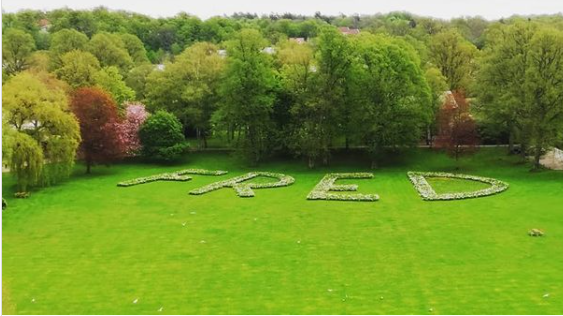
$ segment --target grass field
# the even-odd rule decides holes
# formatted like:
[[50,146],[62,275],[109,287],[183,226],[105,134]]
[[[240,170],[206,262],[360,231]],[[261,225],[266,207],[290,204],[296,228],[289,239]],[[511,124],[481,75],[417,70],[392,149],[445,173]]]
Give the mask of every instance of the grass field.
[[[28,200],[13,199],[13,182],[8,174],[3,174],[3,196],[8,198],[9,208],[3,212],[3,309],[21,314],[204,314],[258,313],[371,314],[375,313],[458,314],[563,314],[563,172],[548,171],[529,173],[529,167],[495,149],[488,149],[462,162],[461,173],[495,178],[510,183],[508,191],[494,196],[467,200],[423,202],[407,178],[407,171],[455,171],[453,161],[442,154],[421,150],[374,171],[374,179],[341,181],[359,184],[359,192],[380,194],[379,202],[306,201],[306,196],[327,172],[370,172],[368,162],[338,157],[331,166],[310,170],[300,161],[266,163],[257,168],[244,167],[224,154],[192,154],[181,165],[167,166],[129,163],[110,167],[95,167],[93,175],[85,175],[82,165],[68,182],[32,193]],[[241,174],[251,170],[279,172],[294,176],[297,181],[290,187],[258,190],[254,198],[239,198],[232,189],[224,189],[198,196],[187,195],[190,189]],[[159,182],[124,188],[116,187],[117,182],[164,172],[196,167],[230,171],[226,176],[194,176],[190,182]],[[479,185],[433,179],[437,191],[480,189]],[[545,230],[546,236],[537,239],[526,235],[531,227]]]

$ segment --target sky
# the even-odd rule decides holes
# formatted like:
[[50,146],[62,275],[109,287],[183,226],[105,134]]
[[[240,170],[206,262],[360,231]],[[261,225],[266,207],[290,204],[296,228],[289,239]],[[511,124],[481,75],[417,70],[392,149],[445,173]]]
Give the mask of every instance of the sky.
[[363,14],[386,13],[392,11],[407,11],[418,15],[449,19],[453,17],[468,16],[481,16],[487,19],[497,19],[517,14],[523,15],[563,13],[563,0],[370,0],[279,0],[275,1],[245,0],[140,0],[135,1],[125,0],[2,0],[2,10],[6,12],[15,12],[22,9],[32,9],[47,10],[65,7],[76,9],[88,9],[101,6],[116,10],[121,9],[149,15],[155,17],[164,17],[173,16],[180,12],[186,12],[198,16],[203,19],[218,15],[231,14],[235,12],[247,12],[260,14],[281,13],[289,12],[298,14],[313,15],[317,10],[326,15],[349,14]]

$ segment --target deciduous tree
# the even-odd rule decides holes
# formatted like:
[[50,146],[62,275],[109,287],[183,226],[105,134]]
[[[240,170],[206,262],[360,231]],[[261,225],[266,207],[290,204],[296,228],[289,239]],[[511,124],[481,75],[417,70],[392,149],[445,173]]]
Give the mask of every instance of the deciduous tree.
[[75,117],[69,110],[67,97],[64,84],[45,73],[34,74],[26,72],[22,72],[11,79],[3,88],[2,100],[3,104],[3,115],[9,127],[21,133],[25,133],[31,136],[40,147],[46,164],[40,178],[42,184],[46,185],[57,182],[68,177],[74,164],[76,150],[80,141],[79,127]]
[[422,132],[431,118],[431,93],[415,51],[410,45],[400,40],[386,37],[366,34],[360,37],[355,42],[355,50],[358,64],[354,73],[356,88],[356,102],[360,103],[359,118],[355,120],[358,124],[359,134],[364,139],[372,156],[372,167],[376,167],[376,162],[381,154],[389,150],[395,150],[416,146],[421,137]]
[[75,50],[62,55],[60,68],[56,69],[55,73],[59,79],[63,80],[69,84],[73,89],[84,87],[94,86],[96,82],[95,78],[100,69],[100,65],[95,56],[88,52]]
[[475,68],[474,64],[474,60],[478,52],[477,48],[472,44],[463,38],[457,31],[452,29],[441,32],[432,37],[429,45],[430,51],[430,57],[433,62],[440,70],[442,74],[447,80],[449,86],[449,90],[453,91],[458,90],[468,91],[472,82]]
[[82,137],[82,141],[80,145],[80,157],[84,159],[86,166],[86,172],[90,173],[92,166],[96,164],[109,164],[122,157],[125,152],[124,147],[124,143],[120,141],[118,133],[117,124],[119,120],[117,105],[108,94],[99,88],[95,87],[89,87],[85,88],[80,88],[74,92],[71,103],[71,107],[80,122],[80,129]]
[[170,161],[178,159],[187,147],[184,136],[182,132],[182,125],[173,114],[163,111],[157,111],[155,114],[148,117],[142,125],[139,131],[139,135],[142,146],[142,154],[148,159],[153,160]]
[[478,136],[475,121],[470,112],[470,106],[464,95],[460,92],[456,92],[446,94],[445,101],[439,112],[439,132],[435,142],[436,148],[445,149],[450,156],[454,157],[457,163],[461,155],[474,153],[477,149],[478,141]]
[[135,91],[126,85],[120,73],[118,68],[114,66],[109,66],[101,69],[101,70],[94,74],[94,80],[97,86],[109,93],[120,108],[123,108],[123,104],[128,101],[131,101],[135,99]]
[[10,28],[3,33],[2,38],[2,66],[8,75],[12,75],[25,69],[29,66],[29,56],[35,48],[35,43],[33,37],[21,30]]
[[139,135],[140,128],[147,118],[148,114],[143,104],[137,103],[131,103],[126,105],[126,110],[125,117],[122,121],[117,123],[117,133],[120,140],[124,145],[125,155],[132,156],[138,154],[141,148],[141,143]]
[[222,83],[221,95],[223,100],[221,112],[223,120],[229,124],[231,132],[238,131],[238,137],[237,144],[242,153],[251,162],[255,164],[259,162],[268,151],[268,137],[271,126],[271,113],[275,96],[274,91],[276,80],[271,62],[270,56],[261,51],[268,44],[256,29],[244,29],[235,35],[233,40],[227,43],[228,61],[225,79]]

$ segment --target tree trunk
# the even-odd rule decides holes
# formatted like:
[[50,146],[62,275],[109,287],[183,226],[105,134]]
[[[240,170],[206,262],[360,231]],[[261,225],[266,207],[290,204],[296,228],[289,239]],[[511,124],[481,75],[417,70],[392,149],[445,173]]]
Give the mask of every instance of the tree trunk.
[[534,150],[534,169],[538,170],[541,166],[540,161],[542,154],[542,146],[536,146]]
[[91,164],[92,163],[88,162],[86,164],[87,169],[86,167],[86,174],[90,174],[91,172]]
[[371,163],[371,169],[375,169],[379,167],[378,166],[376,159],[372,158]]
[[310,169],[314,168],[315,163],[315,159],[313,157],[309,156],[308,159],[308,168]]
[[206,149],[208,147],[206,134],[204,133],[202,134],[203,144],[203,148]]

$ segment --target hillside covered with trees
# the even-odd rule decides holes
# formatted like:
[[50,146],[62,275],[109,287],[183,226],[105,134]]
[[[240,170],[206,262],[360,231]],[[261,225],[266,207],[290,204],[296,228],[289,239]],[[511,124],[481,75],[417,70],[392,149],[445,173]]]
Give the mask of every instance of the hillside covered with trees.
[[98,8],[90,11],[59,10],[3,13],[2,77],[3,81],[3,161],[14,171],[22,192],[29,186],[50,184],[68,177],[76,156],[85,160],[88,168],[96,164],[108,164],[127,156],[141,155],[150,160],[172,161],[188,149],[187,139],[191,139],[190,148],[207,148],[209,139],[218,139],[254,165],[273,156],[286,155],[302,157],[309,167],[330,163],[331,149],[357,147],[368,151],[375,168],[383,155],[423,144],[433,145],[448,150],[456,158],[478,144],[509,144],[509,151],[514,153],[516,143],[521,153],[533,156],[537,168],[544,151],[563,142],[563,15],[514,17],[490,22],[478,17],[457,18],[447,21],[401,13],[359,16],[325,16],[319,13],[312,17],[289,14],[263,16],[240,14],[203,20],[185,13],[168,18],[153,18],[135,13]]

